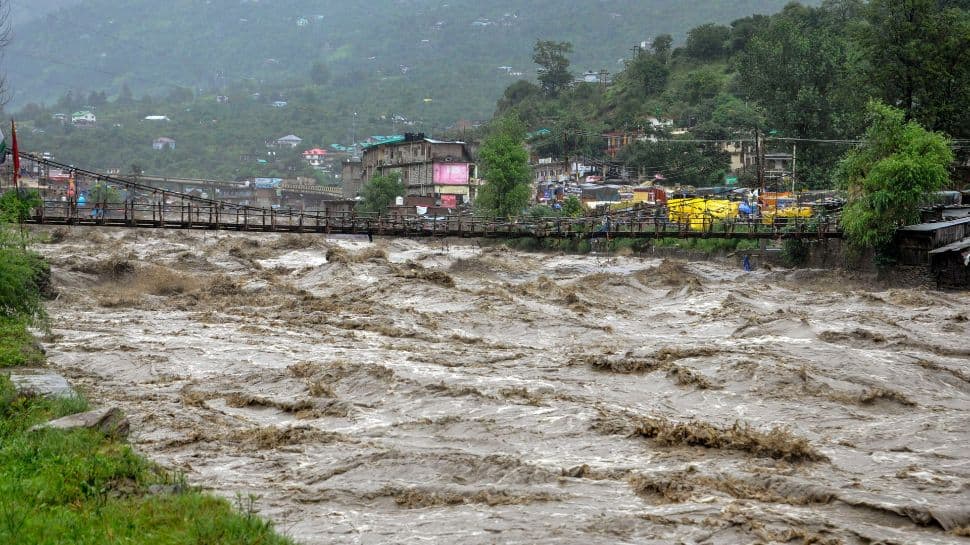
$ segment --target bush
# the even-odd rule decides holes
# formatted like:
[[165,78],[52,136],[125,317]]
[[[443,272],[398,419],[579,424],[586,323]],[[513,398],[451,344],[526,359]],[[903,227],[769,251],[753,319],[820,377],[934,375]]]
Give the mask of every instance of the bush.
[[28,321],[21,317],[0,317],[0,368],[41,365],[44,361],[44,353],[37,344],[33,336],[28,329]]
[[38,256],[16,245],[4,245],[0,242],[0,317],[24,317],[30,320],[44,318],[44,312],[41,302],[41,287],[49,283],[49,269],[44,261]]
[[25,221],[30,215],[31,209],[41,206],[43,202],[37,190],[9,190],[0,197],[0,222],[9,223],[16,223]]

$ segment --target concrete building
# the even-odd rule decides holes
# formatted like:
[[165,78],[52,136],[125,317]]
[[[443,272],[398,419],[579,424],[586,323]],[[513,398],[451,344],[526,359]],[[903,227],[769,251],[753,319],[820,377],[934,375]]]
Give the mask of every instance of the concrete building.
[[341,163],[341,183],[343,190],[343,195],[345,199],[354,199],[359,196],[364,181],[363,176],[363,169],[360,157],[351,157]]
[[96,115],[89,111],[79,111],[72,114],[71,118],[72,124],[76,127],[94,127],[97,122]]
[[176,140],[172,138],[166,137],[161,137],[154,140],[152,146],[154,150],[163,150],[167,149],[174,150],[176,147]]
[[295,148],[299,146],[302,142],[302,138],[292,134],[285,136],[278,139],[275,142],[276,147],[281,148],[287,147],[291,148]]
[[314,149],[307,150],[303,152],[302,156],[305,162],[311,167],[316,169],[320,169],[324,167],[327,159],[328,153],[327,151],[319,148],[312,148]]
[[755,153],[754,148],[754,143],[745,142],[740,140],[734,141],[723,141],[719,143],[720,150],[730,155],[730,170],[735,173],[741,172],[749,163],[748,158],[753,158]]
[[434,197],[440,207],[451,208],[473,201],[478,186],[477,171],[467,143],[459,141],[441,141],[427,138],[421,133],[408,133],[403,136],[365,147],[361,159],[362,179],[364,183],[376,176],[382,175],[399,174],[405,186],[407,195]]

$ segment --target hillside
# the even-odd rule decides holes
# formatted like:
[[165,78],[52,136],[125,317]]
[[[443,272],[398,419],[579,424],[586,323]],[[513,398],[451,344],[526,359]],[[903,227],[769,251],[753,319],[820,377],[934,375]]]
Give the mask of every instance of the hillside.
[[[357,109],[399,111],[410,118],[418,115],[424,98],[435,98],[433,117],[453,121],[460,117],[488,118],[502,89],[514,79],[500,65],[531,75],[531,48],[537,38],[573,41],[575,48],[574,68],[619,70],[618,60],[636,43],[664,32],[680,39],[692,26],[709,21],[728,21],[741,16],[778,10],[785,0],[712,1],[708,0],[613,0],[605,2],[534,0],[527,2],[498,0],[485,3],[461,0],[444,3],[427,0],[376,0],[368,3],[306,0],[251,1],[225,0],[174,0],[170,2],[83,0],[79,4],[16,28],[16,39],[5,55],[12,92],[11,108],[31,102],[52,102],[70,88],[77,92],[104,91],[114,96],[126,83],[135,94],[165,94],[175,86],[205,90],[231,88],[242,81],[252,85],[305,83],[315,62],[326,64],[331,92],[361,104]],[[72,0],[48,1],[47,5],[62,5]]]

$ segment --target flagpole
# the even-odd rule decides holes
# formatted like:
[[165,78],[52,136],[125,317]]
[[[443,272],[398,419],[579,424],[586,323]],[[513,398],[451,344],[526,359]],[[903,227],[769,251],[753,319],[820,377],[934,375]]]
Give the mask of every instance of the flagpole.
[[17,139],[15,122],[11,118],[11,149],[13,157],[12,163],[13,169],[13,183],[15,188],[20,194],[19,176],[20,160]]
[[[7,140],[6,136],[0,129],[0,165],[6,163],[8,150]],[[3,189],[4,181],[1,175],[0,177],[0,194],[3,194]]]

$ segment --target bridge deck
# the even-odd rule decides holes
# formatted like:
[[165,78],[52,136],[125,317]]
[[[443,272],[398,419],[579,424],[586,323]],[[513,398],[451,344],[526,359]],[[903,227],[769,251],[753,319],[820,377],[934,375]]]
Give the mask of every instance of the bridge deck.
[[594,218],[530,218],[524,221],[508,222],[475,217],[452,217],[436,219],[414,216],[383,217],[346,214],[325,215],[311,212],[280,211],[268,209],[227,208],[220,205],[127,203],[111,204],[102,207],[73,205],[69,203],[51,201],[35,211],[28,221],[36,224],[127,227],[132,228],[180,229],[307,233],[352,234],[405,237],[532,238],[599,238],[606,237],[661,238],[805,239],[840,238],[841,234],[835,223],[811,223],[803,219],[783,221],[767,224],[759,221],[707,222],[692,229],[688,225],[661,219],[618,219],[612,222],[608,231]]
[[27,221],[36,224],[127,227],[133,228],[183,229],[310,233],[357,234],[409,237],[540,238],[592,238],[615,237],[648,238],[816,239],[842,237],[836,220],[820,221],[801,218],[777,219],[770,223],[753,220],[724,221],[708,218],[694,225],[672,222],[665,218],[643,217],[640,212],[614,214],[608,230],[595,218],[533,218],[512,222],[477,217],[451,216],[444,218],[429,218],[418,216],[396,216],[383,217],[343,213],[300,212],[235,204],[158,188],[138,181],[113,177],[20,152],[23,159],[128,190],[129,200],[117,203],[80,203],[76,200],[44,202]]

